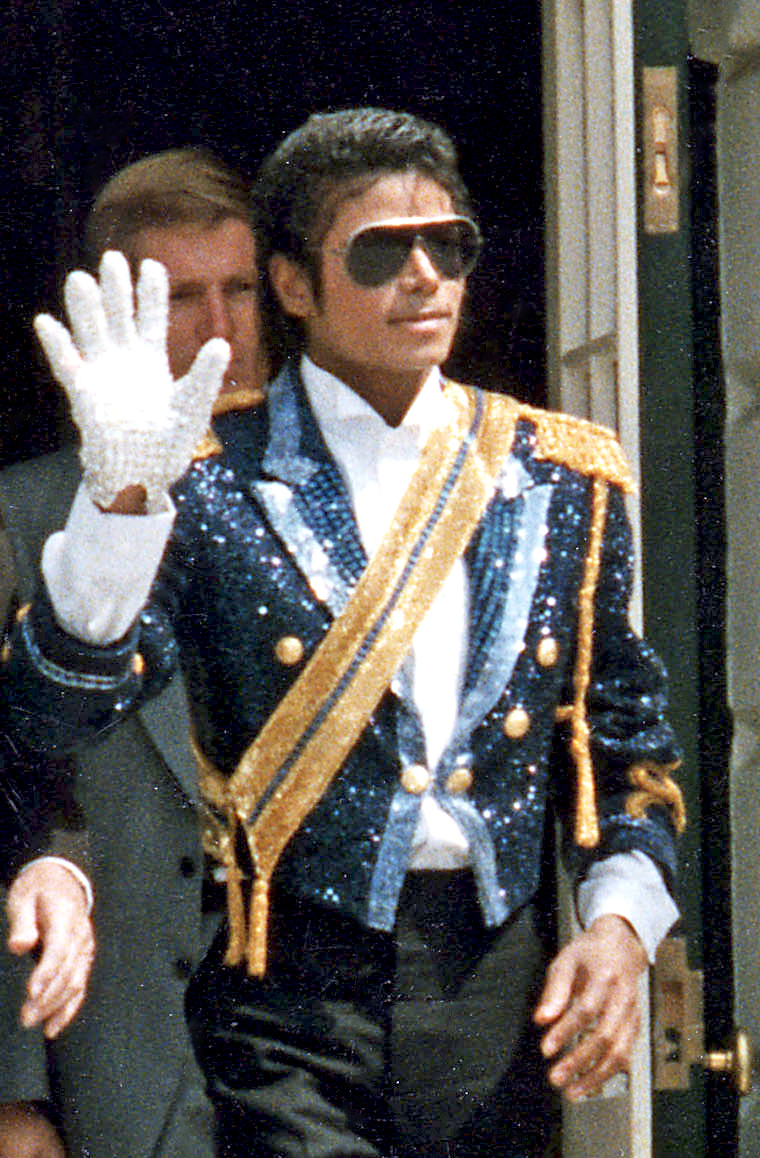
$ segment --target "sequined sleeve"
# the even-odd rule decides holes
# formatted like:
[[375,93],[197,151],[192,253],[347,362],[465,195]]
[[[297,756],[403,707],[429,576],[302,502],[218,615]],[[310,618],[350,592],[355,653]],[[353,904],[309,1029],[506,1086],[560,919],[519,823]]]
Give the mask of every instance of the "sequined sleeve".
[[675,871],[674,835],[683,827],[683,801],[672,774],[681,761],[681,749],[667,717],[667,677],[663,665],[648,643],[637,636],[627,621],[633,570],[631,535],[620,489],[610,487],[600,569],[594,603],[592,646],[586,708],[601,838],[594,850],[573,853],[574,858],[584,860],[635,849],[648,853],[663,869],[669,882]]

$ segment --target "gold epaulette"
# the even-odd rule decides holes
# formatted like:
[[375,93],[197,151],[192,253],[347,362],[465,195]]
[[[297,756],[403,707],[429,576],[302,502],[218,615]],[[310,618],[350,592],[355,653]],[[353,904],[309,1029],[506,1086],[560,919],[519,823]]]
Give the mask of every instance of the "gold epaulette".
[[585,475],[601,477],[631,493],[635,488],[633,477],[625,455],[615,433],[607,427],[568,414],[543,410],[520,404],[520,416],[535,425],[537,439],[536,456],[540,459],[555,462]]
[[241,387],[223,391],[218,396],[213,407],[212,413],[215,418],[232,410],[238,411],[250,409],[261,404],[267,395],[262,387]]
[[[261,404],[266,399],[266,392],[260,387],[246,387],[228,391],[224,391],[217,397],[212,410],[212,417],[218,417],[231,411],[241,411],[251,409]],[[208,431],[197,444],[193,453],[193,461],[199,461],[222,453],[224,447],[211,426]]]
[[221,443],[211,427],[197,444],[193,452],[193,461],[199,461],[222,453],[223,448]]

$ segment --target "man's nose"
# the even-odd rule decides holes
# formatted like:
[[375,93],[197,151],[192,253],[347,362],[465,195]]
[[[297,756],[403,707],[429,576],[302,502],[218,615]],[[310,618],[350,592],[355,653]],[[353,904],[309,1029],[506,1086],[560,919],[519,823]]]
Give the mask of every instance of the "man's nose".
[[419,238],[413,246],[402,270],[400,276],[400,281],[406,291],[415,290],[430,290],[436,288],[441,279],[439,273]]
[[203,321],[204,333],[204,341],[214,337],[229,339],[231,335],[231,324],[229,306],[224,294],[218,290],[210,289],[206,295]]

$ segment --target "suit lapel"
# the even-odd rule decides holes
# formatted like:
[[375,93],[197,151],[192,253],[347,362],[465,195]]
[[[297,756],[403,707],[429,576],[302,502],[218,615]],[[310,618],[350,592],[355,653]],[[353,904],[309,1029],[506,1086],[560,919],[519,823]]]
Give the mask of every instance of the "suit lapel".
[[541,564],[545,556],[548,510],[553,488],[552,483],[536,485],[518,457],[512,453],[506,461],[494,498],[467,554],[469,589],[469,653],[462,702],[449,751],[454,750],[466,743],[473,730],[494,706],[509,682],[516,662],[523,648]]
[[307,581],[317,599],[326,604],[334,617],[341,611],[367,563],[349,497],[338,468],[328,454],[294,368],[288,365],[278,376],[269,391],[269,439],[262,463],[263,478],[253,480],[250,493],[263,506],[269,520]]
[[162,692],[139,709],[137,715],[150,740],[157,749],[189,800],[197,806],[200,802],[196,764],[189,742],[189,720],[184,685],[181,677],[177,674]]

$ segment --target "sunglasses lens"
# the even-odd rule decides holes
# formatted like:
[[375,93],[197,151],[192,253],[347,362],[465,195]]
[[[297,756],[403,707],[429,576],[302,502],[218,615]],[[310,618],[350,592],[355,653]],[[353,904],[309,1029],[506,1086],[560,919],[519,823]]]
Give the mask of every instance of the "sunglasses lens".
[[467,219],[410,226],[384,226],[370,227],[358,233],[349,246],[345,259],[348,273],[358,285],[368,288],[375,288],[388,282],[398,275],[406,263],[415,244],[420,243],[440,274],[445,278],[459,278],[467,275],[475,266],[481,247],[481,236],[475,224]]
[[441,274],[446,278],[457,278],[465,276],[471,272],[475,265],[480,251],[480,236],[475,226],[468,221],[460,221],[424,227],[420,232],[423,245],[431,260]]
[[360,233],[350,245],[346,258],[346,267],[351,277],[357,284],[368,288],[377,287],[391,280],[400,272],[408,258],[413,242],[407,231],[390,230],[379,228],[370,228]]

